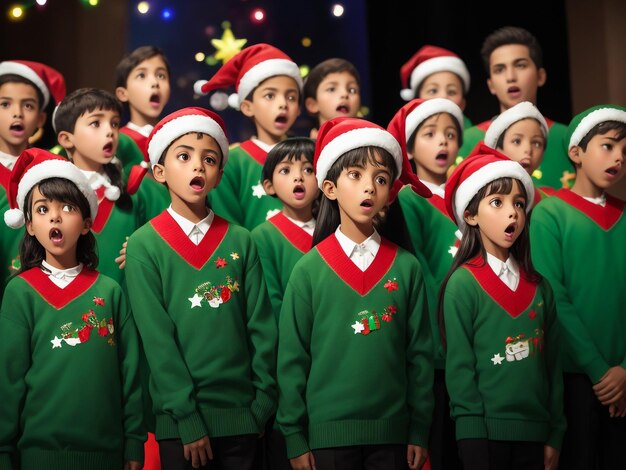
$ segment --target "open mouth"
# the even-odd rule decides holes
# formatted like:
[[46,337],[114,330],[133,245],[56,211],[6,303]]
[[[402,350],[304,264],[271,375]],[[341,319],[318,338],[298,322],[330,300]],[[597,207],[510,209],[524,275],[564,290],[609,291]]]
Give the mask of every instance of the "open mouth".
[[349,114],[350,110],[348,106],[346,105],[339,105],[336,109],[337,112],[344,114]]
[[505,232],[508,235],[512,235],[515,231],[515,225],[513,222],[506,227]]
[[437,154],[436,159],[438,161],[447,161],[449,154],[448,152],[441,152]]
[[294,187],[293,193],[296,194],[304,194],[305,191],[303,186],[299,185],[298,185]]
[[373,201],[369,199],[365,199],[367,200],[362,201],[360,205],[361,207],[368,208],[372,208],[373,206]]
[[521,91],[519,87],[513,86],[514,87],[509,87],[507,91],[509,93],[519,93]]
[[63,239],[63,235],[60,229],[56,228],[54,228],[50,230],[49,235],[50,239],[54,242],[59,242]]
[[150,96],[150,103],[152,104],[156,104],[156,105],[160,104],[161,100],[161,97],[157,94],[155,93]]
[[203,189],[205,185],[205,182],[203,178],[199,176],[195,177],[191,180],[190,185],[194,190],[199,191]]
[[10,130],[13,131],[22,132],[24,129],[24,125],[20,123],[15,123],[10,126]]
[[111,143],[107,143],[103,148],[104,152],[109,153],[111,153],[113,149],[113,144]]
[[606,174],[607,173],[612,176],[616,176],[618,173],[621,167],[619,166],[615,166],[606,170]]
[[279,115],[275,120],[276,123],[281,124],[286,124],[287,122],[287,116],[285,115]]

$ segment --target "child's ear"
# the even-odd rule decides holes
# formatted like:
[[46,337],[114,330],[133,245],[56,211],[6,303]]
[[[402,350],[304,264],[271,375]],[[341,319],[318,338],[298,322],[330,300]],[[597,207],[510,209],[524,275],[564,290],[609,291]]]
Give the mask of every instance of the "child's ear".
[[118,100],[124,103],[129,101],[128,100],[128,93],[126,88],[124,87],[117,87],[115,90],[115,94]]
[[219,173],[217,179],[213,188],[214,189],[218,186],[222,178],[224,170],[223,171],[223,168],[219,170]]
[[325,180],[323,181],[322,190],[323,192],[326,197],[331,200],[335,200],[337,199],[336,192],[336,184],[329,180]]
[[240,110],[244,116],[251,118],[255,115],[254,114],[253,103],[249,100],[243,100],[240,104]]
[[473,226],[477,226],[478,224],[477,219],[476,221],[477,214],[473,215],[471,215],[466,209],[463,216],[464,220],[468,225]]
[[42,111],[41,113],[40,111],[37,121],[37,128],[43,128],[45,124],[47,116],[47,113]]
[[307,98],[306,98],[304,103],[305,105],[306,111],[312,115],[317,115],[319,111],[319,107],[316,99],[312,98],[313,97],[309,97]]
[[81,231],[81,235],[85,235],[91,230],[92,224],[92,219],[90,218],[85,218],[83,222],[83,227]]
[[157,163],[157,164],[153,166],[153,176],[156,181],[163,184],[166,182],[165,179],[165,170],[164,165],[160,164]]
[[271,195],[271,196],[276,195],[276,192],[273,186],[273,184],[271,180],[267,179],[265,179],[262,184],[266,194]]
[[73,134],[69,132],[65,131],[62,131],[58,133],[57,139],[59,144],[66,150],[71,150],[74,148],[73,139]]
[[492,82],[490,78],[488,78],[487,81],[487,86],[489,90],[490,94],[494,95],[494,96],[496,95],[496,91],[492,84]]
[[538,71],[538,78],[537,83],[538,87],[542,87],[546,82],[547,78],[547,73],[545,69],[543,68],[539,68]]
[[583,149],[579,146],[574,146],[569,149],[568,154],[569,157],[572,162],[574,162],[575,166],[578,168],[581,166],[582,162],[581,154]]
[[32,221],[27,219],[25,221],[25,225],[27,233],[32,236],[34,236],[35,235],[33,230],[32,227]]

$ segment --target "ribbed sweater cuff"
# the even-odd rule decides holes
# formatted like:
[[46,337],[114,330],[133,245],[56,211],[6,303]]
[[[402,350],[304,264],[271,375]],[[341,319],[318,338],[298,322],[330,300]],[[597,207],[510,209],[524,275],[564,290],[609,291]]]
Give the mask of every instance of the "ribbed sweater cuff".
[[1,454],[0,455],[0,470],[12,470],[12,466],[9,454],[3,453]]
[[194,412],[186,417],[177,421],[178,428],[178,432],[183,444],[188,444],[197,440],[208,434],[203,420],[201,416],[198,412]]
[[260,430],[264,429],[266,423],[270,416],[275,413],[276,409],[275,403],[266,393],[261,391],[257,391],[256,398],[252,404],[251,411]]
[[562,442],[564,437],[564,433],[560,430],[556,431],[553,431],[548,437],[546,444],[547,445],[555,449],[560,450],[562,446]]
[[136,439],[125,439],[124,456],[124,461],[135,461],[144,462],[144,442]]
[[488,436],[486,423],[484,417],[480,416],[465,416],[456,418],[456,440],[467,439],[474,439],[487,438]]
[[413,445],[417,445],[421,447],[428,448],[429,436],[429,428],[421,428],[416,425],[411,425],[409,430],[408,443]]
[[608,370],[610,366],[601,358],[599,357],[588,364],[584,368],[588,376],[593,384],[597,384]]
[[289,459],[294,458],[304,454],[310,450],[307,440],[304,433],[296,433],[285,436],[285,440],[287,451],[287,455]]

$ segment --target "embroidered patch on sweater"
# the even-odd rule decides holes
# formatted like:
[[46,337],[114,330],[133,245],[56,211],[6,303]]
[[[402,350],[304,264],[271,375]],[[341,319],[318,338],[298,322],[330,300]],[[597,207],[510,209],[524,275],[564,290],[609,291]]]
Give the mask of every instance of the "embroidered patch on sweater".
[[[114,334],[115,330],[112,316],[107,319],[106,314],[102,317],[98,317],[94,309],[89,309],[89,311],[82,314],[81,318],[82,322],[75,326],[74,322],[69,322],[60,326],[60,338],[57,334],[51,341],[53,349],[62,347],[64,343],[69,346],[75,346],[89,341],[94,328],[97,332],[98,336],[104,339],[111,346],[116,346]],[[93,301],[96,307],[93,308],[105,307],[105,300],[101,297],[94,297]]]
[[[393,320],[394,316],[397,312],[397,305],[391,304],[386,306],[380,314],[375,310],[370,311],[366,309],[357,313],[357,319],[351,326],[355,335],[358,334],[367,335],[373,332],[381,329],[381,320],[383,323],[389,323]],[[398,284],[395,277],[393,280],[387,280],[382,286],[390,293],[398,290]]]
[[[490,359],[494,366],[501,365],[504,361],[511,362],[521,361],[533,356],[543,353],[544,339],[544,330],[543,325],[539,325],[534,328],[533,333],[529,336],[525,333],[519,333],[512,336],[508,336],[504,341],[504,356],[498,352]],[[542,320],[542,318],[537,318],[537,313],[535,309],[531,309],[527,316],[532,320]],[[544,304],[541,302],[537,306],[538,309]]]
[[191,304],[191,309],[202,306],[203,299],[211,308],[218,308],[223,304],[228,302],[231,298],[233,293],[239,292],[239,283],[231,278],[230,276],[226,276],[225,283],[215,285],[209,281],[199,285],[195,290],[193,297],[188,298]]

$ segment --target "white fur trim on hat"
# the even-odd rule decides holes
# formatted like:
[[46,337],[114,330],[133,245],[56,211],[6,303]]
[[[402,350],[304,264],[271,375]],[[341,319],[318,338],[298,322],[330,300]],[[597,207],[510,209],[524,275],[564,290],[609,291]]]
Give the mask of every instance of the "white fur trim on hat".
[[488,164],[473,173],[469,176],[459,185],[454,194],[454,208],[455,216],[459,230],[463,232],[465,227],[464,212],[472,199],[482,187],[497,179],[504,177],[509,177],[517,179],[521,181],[527,193],[526,207],[525,209],[527,214],[533,206],[534,194],[534,186],[529,175],[519,163],[512,161],[497,161]]
[[495,149],[500,136],[513,124],[524,119],[531,118],[539,122],[544,137],[548,136],[549,130],[547,122],[535,105],[530,102],[526,101],[518,104],[501,113],[497,118],[493,120],[486,132],[484,138],[484,143],[488,146]]
[[622,110],[608,107],[595,110],[590,113],[582,119],[572,134],[569,141],[568,150],[572,147],[578,145],[583,139],[597,124],[608,121],[614,121],[626,123],[626,112]]
[[410,88],[415,91],[423,80],[430,75],[440,72],[451,72],[459,76],[463,84],[464,91],[466,94],[470,87],[470,74],[465,64],[460,58],[449,56],[443,56],[430,59],[423,62],[412,71],[410,81]]
[[44,101],[42,108],[46,107],[50,98],[50,93],[46,85],[38,74],[32,69],[26,65],[17,62],[5,61],[0,64],[0,75],[13,74],[26,78],[35,84],[39,88],[43,95]]
[[341,134],[325,145],[319,156],[317,164],[316,173],[319,188],[321,189],[324,181],[329,170],[337,159],[342,155],[351,150],[362,147],[373,146],[382,148],[388,151],[394,158],[397,168],[397,180],[402,172],[402,165],[403,161],[401,148],[399,143],[387,130],[370,127],[360,127]]
[[299,68],[294,62],[286,59],[268,59],[250,68],[241,78],[238,85],[237,92],[240,102],[246,99],[251,92],[264,80],[271,77],[281,75],[285,75],[293,78],[296,82],[300,91],[302,90],[303,84]]
[[458,123],[462,133],[463,131],[463,114],[460,108],[453,102],[447,99],[441,98],[434,98],[425,101],[408,114],[405,121],[405,133],[407,141],[423,121],[436,114],[445,112],[448,113],[454,117]]
[[164,124],[151,138],[148,148],[148,153],[152,166],[157,164],[162,154],[174,140],[187,133],[196,132],[207,134],[214,138],[217,142],[222,152],[222,167],[226,164],[228,153],[228,141],[222,127],[213,119],[205,115],[197,114],[180,116]]
[[415,91],[411,89],[407,88],[401,89],[400,94],[400,95],[403,100],[408,102],[408,101],[412,100],[415,96]]
[[198,80],[194,83],[193,87],[194,93],[198,95],[205,95],[208,94],[202,91],[202,86],[209,81],[205,80]]

